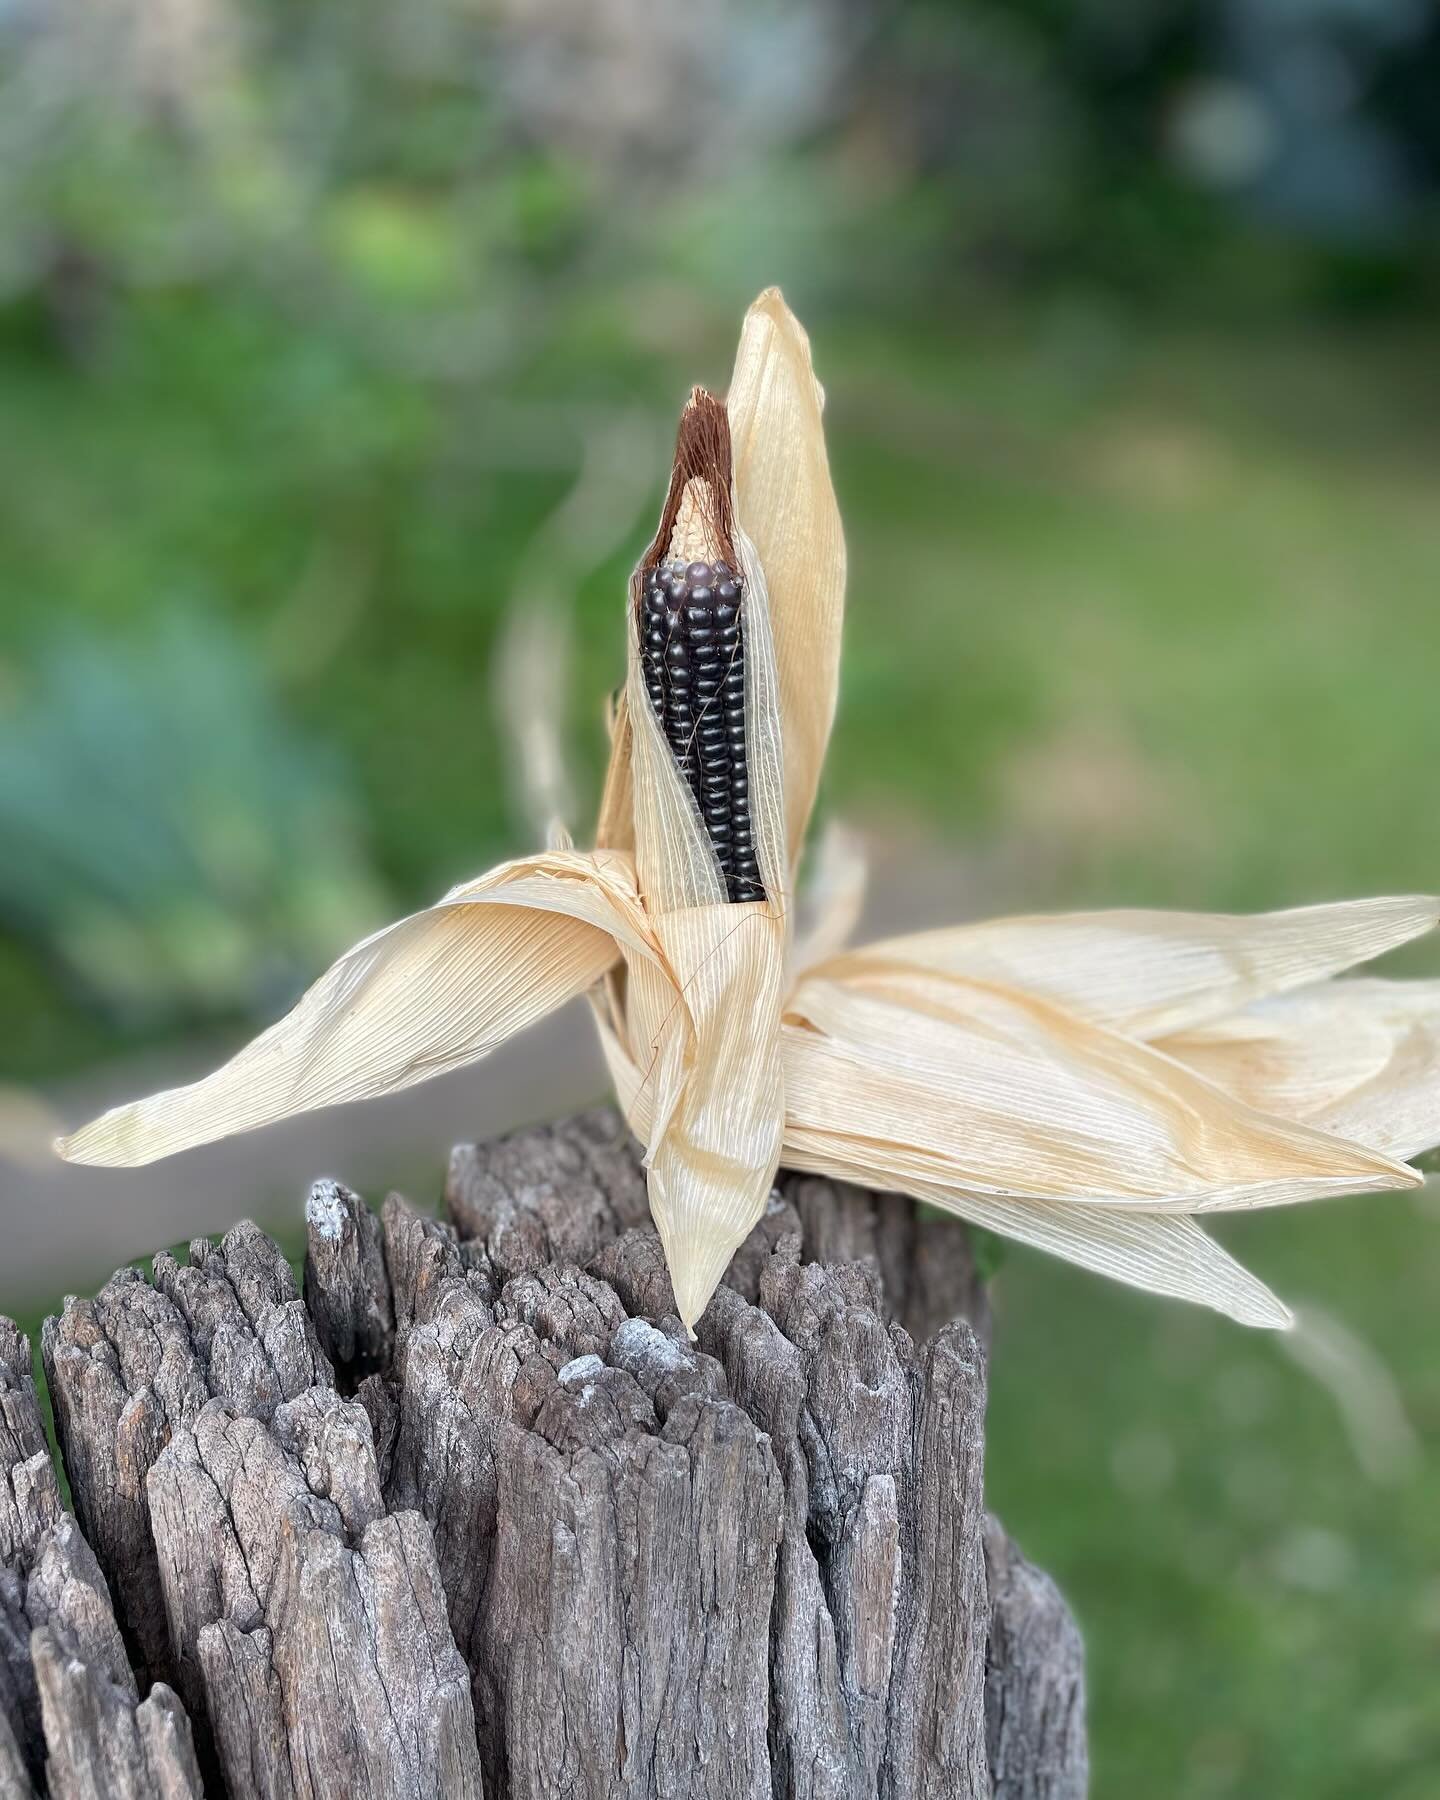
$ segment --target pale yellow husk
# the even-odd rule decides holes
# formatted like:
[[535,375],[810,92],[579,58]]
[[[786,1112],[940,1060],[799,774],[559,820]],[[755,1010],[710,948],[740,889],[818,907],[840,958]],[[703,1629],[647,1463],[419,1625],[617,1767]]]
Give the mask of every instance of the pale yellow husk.
[[1435,927],[1440,908],[1432,897],[1377,899],[1248,917],[1132,912],[1003,919],[843,949],[859,908],[860,865],[854,846],[837,839],[820,861],[825,905],[796,940],[793,881],[820,777],[837,691],[845,560],[807,338],[774,290],[747,317],[730,392],[737,553],[746,582],[747,752],[765,903],[729,904],[700,819],[644,695],[632,604],[626,605],[627,680],[613,710],[610,757],[593,853],[559,850],[505,865],[349,951],[278,1024],[205,1081],[112,1111],[58,1145],[73,1160],[132,1165],[332,1102],[383,1094],[469,1062],[575,995],[587,992],[622,1109],[645,1148],[651,1200],[683,1320],[693,1327],[737,1246],[764,1210],[778,1164],[905,1193],[1123,1282],[1212,1307],[1251,1326],[1285,1327],[1286,1307],[1210,1238],[1191,1215],[1415,1184],[1407,1159],[1440,1142],[1440,984],[1333,978]]
[[1263,1001],[1238,1013],[1162,1040],[1158,1046],[1226,1091],[1244,1096],[1251,1104],[1404,1160],[1422,1153],[1440,1141],[1440,981],[1402,982],[1354,979],[1327,983]]
[[472,1062],[599,980],[622,952],[642,960],[659,954],[626,857],[555,852],[509,864],[453,891],[435,906],[384,929],[350,950],[309,990],[291,1012],[213,1074],[196,1083],[113,1109],[56,1145],[61,1155],[76,1162],[134,1166],[315,1108],[387,1094]]
[[822,422],[823,393],[813,371],[809,340],[776,288],[760,296],[746,317],[727,399],[733,448],[736,515],[767,581],[785,747],[784,784],[787,849],[792,866],[798,861],[820,778],[837,700],[845,578],[845,545],[830,474]]

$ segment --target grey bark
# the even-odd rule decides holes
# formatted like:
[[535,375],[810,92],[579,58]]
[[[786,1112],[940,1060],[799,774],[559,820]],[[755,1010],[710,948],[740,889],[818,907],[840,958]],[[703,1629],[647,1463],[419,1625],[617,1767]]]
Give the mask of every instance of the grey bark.
[[479,1764],[467,1673],[449,1632],[430,1530],[414,1512],[385,1515],[367,1415],[331,1390],[315,1388],[278,1408],[269,1425],[211,1401],[190,1431],[180,1433],[151,1467],[148,1488],[167,1614],[180,1662],[182,1692],[209,1725],[225,1789],[267,1800],[316,1800],[331,1796],[480,1796]]
[[48,1794],[62,1800],[197,1800],[203,1789],[189,1722],[178,1697],[161,1682],[140,1697],[99,1564],[74,1517],[63,1508],[30,1369],[30,1344],[8,1320],[0,1319],[0,1797]]
[[991,1616],[986,1693],[987,1746],[996,1800],[1083,1800],[1087,1777],[1082,1648],[1079,1631],[1053,1580],[1023,1557],[995,1518],[986,1520],[985,1545]]
[[41,1351],[78,1518],[114,1583],[117,1611],[137,1662],[152,1677],[175,1681],[175,1661],[164,1615],[145,1490],[149,1468],[172,1435],[191,1426],[211,1397],[223,1398],[236,1411],[267,1419],[281,1402],[332,1376],[286,1260],[272,1240],[247,1221],[229,1231],[219,1245],[197,1238],[183,1264],[167,1251],[155,1256],[153,1286],[133,1266],[119,1270],[93,1300],[69,1298],[61,1315],[46,1320]]
[[354,1194],[338,1181],[323,1179],[313,1183],[306,1201],[307,1247],[304,1277],[304,1297],[322,1349],[350,1387],[387,1366],[394,1341],[394,1314],[380,1219]]
[[[22,1658],[30,1688],[0,1707],[0,1795],[18,1760],[34,1783],[36,1716],[94,1717],[99,1683],[116,1694],[150,1792],[185,1795],[178,1754],[193,1727],[209,1793],[299,1799],[485,1794],[515,1800],[1074,1800],[1086,1789],[1081,1641],[1057,1592],[983,1511],[986,1301],[965,1230],[894,1199],[807,1178],[785,1178],[689,1342],[679,1322],[635,1150],[615,1113],[604,1109],[452,1153],[440,1219],[390,1196],[378,1218],[339,1181],[310,1189],[304,1301],[279,1250],[251,1225],[156,1263],[153,1285],[124,1270],[92,1301],[69,1300],[42,1340],[76,1506],[115,1590],[124,1638],[90,1618],[86,1692],[71,1691],[49,1617],[6,1635],[13,1595],[0,1585],[0,1672]],[[0,1548],[60,1509],[43,1437],[15,1382],[0,1391],[0,1439],[12,1474],[0,1497]],[[149,1677],[170,1681],[139,1703],[124,1649]]]

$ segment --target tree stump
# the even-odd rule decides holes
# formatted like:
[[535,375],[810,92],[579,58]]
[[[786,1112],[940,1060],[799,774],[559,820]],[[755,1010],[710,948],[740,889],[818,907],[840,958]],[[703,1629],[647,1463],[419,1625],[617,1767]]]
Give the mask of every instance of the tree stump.
[[679,1323],[634,1147],[615,1113],[602,1110],[452,1153],[442,1222],[391,1196],[378,1216],[337,1181],[309,1192],[303,1296],[281,1249],[251,1223],[155,1259],[151,1281],[130,1267],[44,1323],[41,1348],[75,1512],[64,1510],[21,1334],[0,1326],[0,1794],[286,1800],[507,1796],[512,1800],[871,1800],[1072,1800],[1086,1785],[1081,1641],[1058,1593],[983,1512],[986,1301],[962,1226],[918,1214],[907,1201],[786,1175],[689,1343]]

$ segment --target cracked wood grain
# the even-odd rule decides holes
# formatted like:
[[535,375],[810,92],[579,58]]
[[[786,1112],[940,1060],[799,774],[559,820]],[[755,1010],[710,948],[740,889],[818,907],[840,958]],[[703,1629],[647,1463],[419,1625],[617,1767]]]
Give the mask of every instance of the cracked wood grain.
[[181,1692],[210,1727],[222,1778],[230,1792],[272,1800],[372,1799],[482,1793],[468,1674],[451,1637],[431,1531],[415,1512],[385,1513],[365,1409],[327,1388],[313,1388],[278,1407],[268,1423],[213,1401],[158,1456],[148,1475],[148,1490],[167,1619],[179,1660]]
[[[890,1197],[785,1174],[690,1341],[679,1322],[635,1147],[611,1108],[453,1152],[439,1218],[391,1194],[378,1216],[338,1181],[309,1190],[304,1300],[279,1250],[251,1225],[156,1263],[153,1286],[132,1269],[47,1324],[43,1345],[75,1496],[116,1594],[130,1656],[176,1684],[119,1710],[153,1761],[190,1715],[209,1794],[297,1800],[444,1795],[556,1800],[1080,1800],[1086,1782],[1081,1641],[1054,1585],[1025,1561],[983,1507],[987,1307],[966,1231]],[[18,1382],[0,1380],[0,1444],[10,1447],[9,1489],[0,1488],[0,1543],[44,1501],[49,1460]],[[0,1706],[0,1778],[18,1761],[33,1785],[42,1664],[52,1708],[95,1706],[67,1689],[51,1650],[23,1644],[30,1699]],[[0,1579],[0,1675],[32,1624]],[[89,1691],[119,1672],[95,1640]]]
[[306,1200],[307,1248],[304,1270],[304,1298],[321,1346],[348,1392],[370,1375],[386,1369],[394,1341],[394,1309],[380,1220],[359,1196],[339,1182],[328,1178],[313,1182]]
[[491,1755],[502,1746],[509,1792],[538,1797],[688,1795],[766,1800],[771,1790],[767,1745],[768,1623],[783,1509],[780,1478],[764,1436],[740,1407],[696,1392],[681,1394],[662,1421],[634,1374],[586,1355],[566,1365],[530,1431],[502,1430],[495,1553],[480,1644],[492,1691],[502,1699]]
[[164,1251],[154,1258],[154,1286],[133,1266],[118,1271],[94,1299],[68,1299],[60,1316],[45,1320],[41,1347],[60,1441],[80,1522],[110,1576],[121,1624],[142,1667],[152,1677],[174,1681],[175,1665],[164,1617],[145,1492],[148,1469],[174,1433],[189,1426],[212,1397],[221,1397],[236,1410],[267,1419],[283,1401],[332,1376],[287,1262],[275,1242],[246,1220],[216,1243],[194,1239],[185,1262]]
[[552,1263],[584,1264],[597,1254],[609,1240],[632,1227],[649,1227],[646,1185],[628,1130],[613,1108],[603,1107],[549,1124],[511,1133],[487,1143],[458,1145],[451,1153],[444,1193],[446,1211],[461,1237],[481,1245],[505,1278]]
[[74,1516],[62,1507],[31,1372],[29,1343],[8,1320],[0,1319],[0,1795],[17,1797],[48,1793],[55,1800],[199,1800],[201,1780],[188,1719],[176,1695],[161,1682],[141,1699],[101,1569]]
[[988,1517],[985,1529],[985,1549],[991,1608],[986,1695],[987,1752],[993,1776],[995,1800],[1084,1800],[1088,1776],[1082,1643],[1077,1626],[1052,1578],[1024,1558],[997,1519]]

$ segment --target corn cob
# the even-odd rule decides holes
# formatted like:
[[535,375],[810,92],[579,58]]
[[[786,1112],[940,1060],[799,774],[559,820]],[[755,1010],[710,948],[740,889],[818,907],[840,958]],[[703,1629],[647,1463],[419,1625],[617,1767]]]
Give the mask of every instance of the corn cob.
[[696,802],[732,902],[764,900],[752,834],[746,749],[742,581],[724,558],[709,561],[667,561],[650,570],[644,584],[642,658],[648,697],[678,766]]

